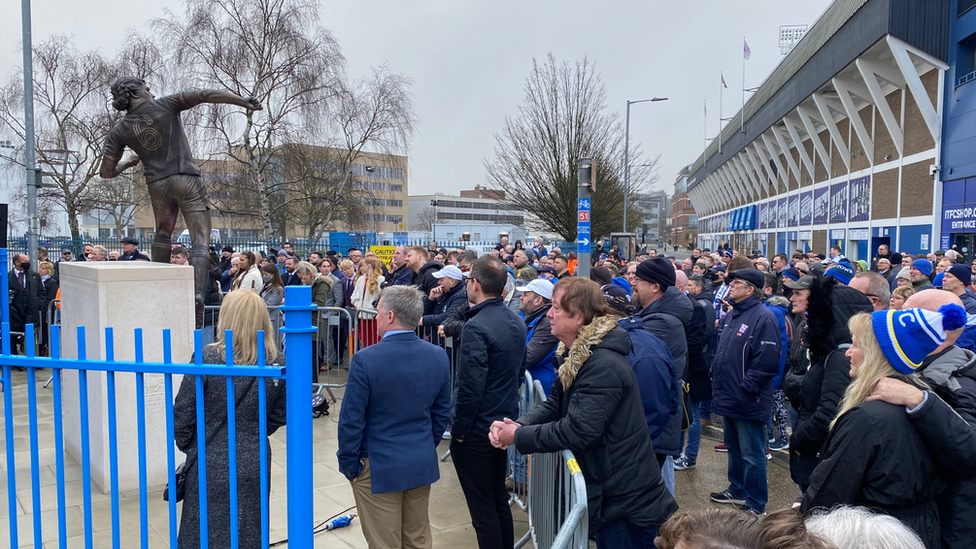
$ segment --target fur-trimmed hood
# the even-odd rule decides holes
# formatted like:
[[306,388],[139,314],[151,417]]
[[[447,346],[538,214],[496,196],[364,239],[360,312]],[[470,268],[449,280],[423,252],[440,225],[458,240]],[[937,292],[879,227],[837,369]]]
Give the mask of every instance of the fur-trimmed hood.
[[816,276],[810,289],[807,311],[807,333],[805,339],[809,347],[811,364],[815,364],[826,358],[829,353],[840,345],[851,342],[851,336],[847,324],[851,317],[862,312],[870,313],[874,311],[871,301],[860,291],[845,285],[839,285],[831,278]]
[[610,334],[617,326],[618,319],[611,315],[595,317],[590,324],[583,326],[568,351],[564,343],[560,342],[556,351],[556,356],[561,358],[562,362],[557,372],[564,391],[571,387],[581,367],[592,356],[592,350],[598,346],[608,346],[626,356],[630,351],[630,343],[629,336],[622,330],[614,334]]

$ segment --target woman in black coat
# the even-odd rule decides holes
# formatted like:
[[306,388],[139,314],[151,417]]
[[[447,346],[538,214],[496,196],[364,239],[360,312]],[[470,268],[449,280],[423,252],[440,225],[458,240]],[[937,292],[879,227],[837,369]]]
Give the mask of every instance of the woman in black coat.
[[[259,419],[259,390],[255,383],[266,382],[266,404],[267,434],[271,435],[286,422],[285,382],[281,380],[254,378],[237,378],[235,382],[236,424],[238,537],[240,548],[259,548],[261,544],[261,515]],[[227,397],[226,376],[204,376],[204,408],[206,412],[206,460],[209,546],[213,548],[230,547],[231,542],[227,416]],[[224,364],[226,351],[224,339],[225,330],[233,329],[235,364],[256,365],[258,353],[257,331],[265,330],[266,364],[284,365],[284,356],[279,356],[270,321],[263,299],[253,292],[232,292],[225,295],[219,319],[217,342],[203,348],[203,362],[209,364]],[[178,545],[180,549],[200,548],[198,460],[193,459],[198,443],[197,438],[195,376],[186,375],[183,379],[174,404],[174,425],[177,446],[194,461],[187,470]],[[270,491],[271,446],[266,439],[269,469],[267,473]]]
[[49,356],[49,329],[50,327],[48,314],[51,302],[56,299],[59,286],[57,280],[54,276],[54,264],[43,260],[38,267],[38,272],[42,282],[42,286],[39,290],[39,309],[41,321],[41,356]]
[[[934,497],[946,487],[928,447],[911,421],[904,407],[868,399],[880,379],[890,376],[923,388],[917,375],[901,374],[891,365],[881,347],[872,324],[872,314],[858,314],[850,320],[853,341],[846,353],[851,362],[850,373],[854,379],[841,402],[837,418],[833,421],[819,464],[810,476],[810,485],[802,496],[800,508],[805,513],[816,508],[830,509],[837,505],[856,505],[893,516],[914,530],[922,539],[928,549],[938,549],[940,536],[938,509]],[[882,319],[878,329],[885,330],[888,326]],[[917,324],[908,329],[924,330]],[[889,312],[878,312],[882,317]]]
[[845,355],[846,346],[852,341],[847,323],[854,314],[873,311],[872,304],[864,294],[850,287],[836,284],[833,277],[813,277],[807,302],[807,330],[802,336],[809,349],[810,365],[798,381],[793,376],[792,383],[784,384],[784,391],[798,414],[790,440],[790,475],[803,492],[809,484],[810,475],[820,460],[818,455],[827,437],[830,423],[837,414],[837,406],[851,380],[849,376],[850,361]]
[[658,526],[677,510],[677,504],[665,486],[655,455],[647,425],[637,379],[627,357],[631,349],[630,336],[619,327],[596,282],[583,278],[572,277],[561,280],[555,287],[549,316],[553,333],[560,341],[556,354],[559,378],[553,385],[550,397],[513,423],[494,422],[490,438],[495,446],[504,447],[513,443],[522,454],[555,452],[567,448],[574,453],[586,481],[590,530],[594,532],[598,548],[606,547],[605,536],[615,535],[631,540],[634,547],[649,546],[641,540],[653,541]]

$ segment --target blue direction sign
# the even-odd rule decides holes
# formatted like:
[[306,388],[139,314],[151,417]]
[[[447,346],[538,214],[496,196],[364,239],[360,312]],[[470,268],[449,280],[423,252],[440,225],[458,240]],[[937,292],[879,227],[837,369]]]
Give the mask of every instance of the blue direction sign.
[[580,198],[578,201],[578,222],[577,231],[578,235],[577,246],[577,253],[590,253],[590,198]]

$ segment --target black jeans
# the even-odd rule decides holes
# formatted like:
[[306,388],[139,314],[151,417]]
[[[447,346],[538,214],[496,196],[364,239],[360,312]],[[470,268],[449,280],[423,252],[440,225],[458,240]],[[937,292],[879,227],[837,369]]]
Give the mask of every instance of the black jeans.
[[508,492],[505,488],[505,479],[508,473],[508,456],[506,451],[494,448],[488,440],[487,436],[478,436],[468,433],[462,443],[453,438],[450,445],[452,460],[472,518],[472,525],[476,531],[479,549],[514,549],[514,529]]

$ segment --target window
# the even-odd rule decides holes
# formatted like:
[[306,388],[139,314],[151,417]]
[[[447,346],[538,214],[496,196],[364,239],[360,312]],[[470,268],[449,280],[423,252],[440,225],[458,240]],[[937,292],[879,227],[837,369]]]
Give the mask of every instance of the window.
[[976,0],[959,0],[958,3],[957,16],[961,16],[976,6]]
[[447,240],[451,241],[454,240],[454,233],[449,232],[448,234],[447,232]]
[[[969,82],[976,80],[976,33],[958,42],[956,73],[957,77],[956,86],[960,86]],[[976,0],[972,0],[972,3],[976,3]],[[960,6],[962,5],[962,1],[960,1]]]
[[480,241],[481,239],[481,233],[473,233],[472,237],[474,241]]

